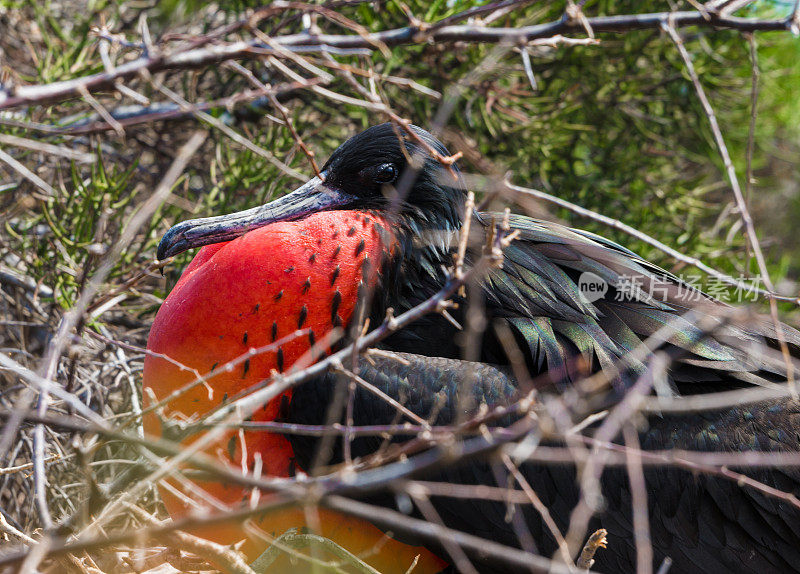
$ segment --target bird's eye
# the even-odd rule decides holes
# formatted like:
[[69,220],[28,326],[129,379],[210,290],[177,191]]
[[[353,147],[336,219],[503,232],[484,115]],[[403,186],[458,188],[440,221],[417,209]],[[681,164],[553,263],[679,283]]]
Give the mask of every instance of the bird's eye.
[[375,172],[374,181],[379,184],[388,184],[393,182],[396,180],[398,173],[397,167],[391,163],[387,163],[379,166]]

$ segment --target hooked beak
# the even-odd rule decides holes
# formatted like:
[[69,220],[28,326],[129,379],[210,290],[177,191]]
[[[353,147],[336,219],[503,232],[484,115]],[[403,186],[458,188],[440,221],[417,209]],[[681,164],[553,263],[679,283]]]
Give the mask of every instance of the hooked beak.
[[271,223],[296,220],[316,212],[344,206],[352,201],[352,196],[327,186],[319,177],[315,177],[292,192],[267,204],[244,211],[220,216],[184,221],[172,227],[163,237],[158,246],[157,259],[162,260],[193,248],[232,240],[250,231]]

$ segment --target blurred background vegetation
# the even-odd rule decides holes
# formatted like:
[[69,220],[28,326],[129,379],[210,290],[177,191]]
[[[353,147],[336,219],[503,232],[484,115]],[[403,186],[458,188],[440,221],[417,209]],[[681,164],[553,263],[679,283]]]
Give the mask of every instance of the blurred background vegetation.
[[[227,65],[165,71],[125,83],[145,98],[143,103],[117,92],[0,112],[0,148],[54,188],[49,196],[5,161],[0,161],[0,295],[0,346],[33,368],[64,312],[75,304],[81,289],[137,209],[148,198],[190,133],[205,124],[210,134],[167,200],[124,250],[99,295],[114,293],[115,303],[88,317],[88,329],[142,346],[155,311],[190,256],[186,253],[164,271],[165,281],[155,269],[133,287],[116,289],[153,260],[159,238],[175,221],[254,206],[294,188],[297,183],[265,158],[191,115],[115,129],[96,129],[104,111],[138,113],[149,104],[176,106],[159,87],[168,88],[193,103],[218,101],[252,87],[245,75]],[[466,86],[441,136],[452,152],[462,151],[464,171],[507,176],[516,184],[535,187],[620,220],[736,278],[758,271],[748,254],[740,220],[708,122],[675,45],[660,29],[597,35],[599,44],[530,48],[534,87],[517,50],[508,52],[477,81]],[[241,20],[258,2],[0,0],[0,81],[4,86],[52,83],[104,71],[103,56],[118,65],[140,56],[145,22],[152,42],[151,53]],[[800,40],[786,32],[758,33],[753,37],[758,63],[758,96],[748,199],[773,280],[783,294],[797,294],[800,275],[800,97]],[[449,88],[464,80],[495,47],[491,45],[427,43],[333,57],[338,64],[377,72],[370,81],[356,74],[357,81],[373,89],[401,116],[428,128]],[[741,180],[745,182],[753,71],[750,39],[737,31],[690,27],[680,31],[715,110]],[[360,105],[331,100],[305,88],[279,95],[299,133],[321,161],[347,137],[387,118]],[[265,98],[233,106],[211,105],[207,113],[303,174],[312,175],[311,165],[273,104]],[[431,23],[486,3],[473,1],[331,1],[324,4],[372,32],[408,25],[410,16]],[[610,237],[675,273],[698,274],[657,250],[609,227],[542,204],[534,212]],[[84,338],[61,361],[58,378],[102,377],[110,348]],[[582,8],[588,17],[695,8],[696,2],[588,0]],[[512,27],[560,19],[566,2],[530,1],[507,11],[488,25]],[[260,32],[275,36],[301,32],[306,24],[298,11],[287,9],[259,23]],[[87,402],[100,401],[110,413],[124,412],[134,398],[115,378]],[[736,12],[740,16],[776,17],[788,15],[794,3],[764,0]],[[287,83],[285,74],[260,59],[240,62],[265,84]],[[353,97],[361,97],[345,77],[336,74],[326,89]],[[36,284],[35,300],[20,296],[12,277]],[[319,16],[311,23],[330,33],[348,33],[339,25]],[[36,146],[39,141],[73,153],[68,158]],[[319,53],[306,56],[322,69],[335,70]],[[129,374],[141,369],[141,354],[132,353]],[[242,28],[223,37],[227,40],[250,37]],[[288,60],[286,65],[307,77],[309,73]],[[785,306],[789,321],[796,323],[793,308]]]

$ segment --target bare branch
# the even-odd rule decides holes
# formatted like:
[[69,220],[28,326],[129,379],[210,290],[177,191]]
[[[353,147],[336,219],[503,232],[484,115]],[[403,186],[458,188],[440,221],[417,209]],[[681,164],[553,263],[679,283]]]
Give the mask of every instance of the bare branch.
[[[412,26],[368,34],[338,35],[305,33],[277,37],[271,40],[279,47],[296,53],[348,49],[374,50],[383,45],[390,47],[413,44],[458,42],[479,43],[493,43],[508,42],[522,44],[560,34],[583,34],[587,25],[596,33],[612,33],[643,29],[659,29],[669,18],[674,27],[704,26],[748,32],[761,31],[791,31],[792,18],[770,20],[745,18],[714,14],[709,15],[696,11],[680,11],[643,14],[595,17],[576,20],[565,17],[553,22],[517,28],[495,28],[477,25],[451,25],[432,29],[428,32]],[[79,97],[84,89],[90,93],[113,88],[118,80],[132,79],[144,71],[152,73],[168,69],[202,67],[229,60],[256,58],[276,51],[259,40],[249,40],[192,49],[170,55],[142,57],[118,66],[112,70],[77,79],[36,86],[20,86],[0,91],[0,110],[19,107],[24,105],[49,103]]]

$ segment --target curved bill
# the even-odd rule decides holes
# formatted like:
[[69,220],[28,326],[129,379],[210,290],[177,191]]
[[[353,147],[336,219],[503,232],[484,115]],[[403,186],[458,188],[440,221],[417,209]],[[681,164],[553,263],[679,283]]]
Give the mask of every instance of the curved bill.
[[265,205],[232,214],[185,221],[173,226],[163,237],[158,246],[157,257],[162,260],[193,248],[232,240],[252,230],[274,222],[295,220],[316,212],[345,206],[353,200],[352,196],[325,185],[321,178],[315,177],[294,191]]

